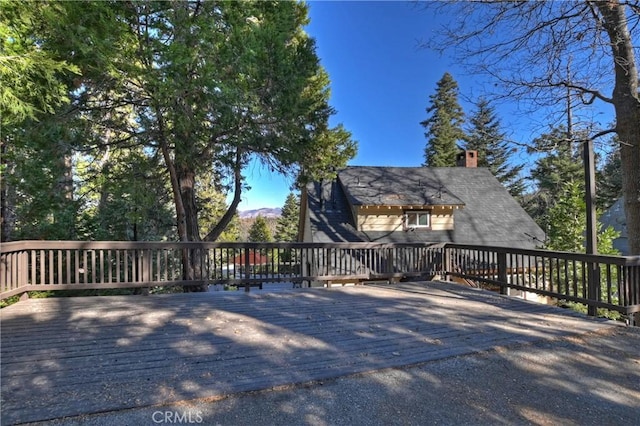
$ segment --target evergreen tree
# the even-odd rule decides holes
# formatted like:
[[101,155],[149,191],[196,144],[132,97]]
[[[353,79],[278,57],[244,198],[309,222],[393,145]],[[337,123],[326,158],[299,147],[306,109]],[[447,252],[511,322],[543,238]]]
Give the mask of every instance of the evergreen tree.
[[[545,248],[552,250],[580,253],[585,251],[586,215],[586,205],[583,188],[579,182],[573,181],[562,184],[556,204],[548,210],[549,226],[547,237],[548,241]],[[612,228],[601,230],[601,224],[597,223],[597,249],[599,254],[620,254],[613,246],[613,240],[619,236]]]
[[61,57],[51,45],[41,41],[53,39],[64,30],[67,17],[82,5],[64,4],[53,2],[36,2],[32,3],[12,0],[0,2],[0,33],[2,40],[0,54],[0,122],[3,128],[10,124],[15,124],[29,118],[34,119],[42,113],[52,113],[59,107],[69,102],[69,94],[65,80],[79,73],[79,69],[75,64],[69,63],[68,58]]
[[524,180],[520,174],[524,166],[511,164],[510,157],[514,150],[509,147],[505,137],[505,133],[501,131],[501,126],[494,109],[483,97],[478,101],[476,113],[470,119],[470,127],[466,137],[466,150],[477,150],[478,167],[487,167],[492,173],[509,191],[514,196],[521,196],[524,190]]
[[1,236],[3,241],[19,238],[28,239],[74,239],[80,236],[77,229],[82,203],[75,194],[73,155],[80,145],[78,141],[89,140],[90,136],[80,134],[83,127],[77,117],[79,110],[73,100],[83,82],[81,76],[82,70],[104,68],[100,62],[105,46],[115,49],[111,34],[117,34],[116,26],[107,10],[116,5],[104,3],[74,2],[37,2],[5,1],[0,3],[0,33],[3,39],[0,51],[0,168],[0,196]]
[[[0,5],[0,33],[5,36],[0,63],[0,100],[3,129],[0,188],[3,238],[19,225],[35,238],[88,238],[142,234],[131,230],[131,225],[148,223],[142,212],[164,211],[167,203],[163,195],[153,207],[149,202],[157,190],[170,196],[174,211],[167,237],[194,241],[227,239],[246,183],[243,169],[256,158],[272,169],[306,181],[330,175],[355,154],[355,143],[342,125],[331,126],[328,119],[336,112],[330,105],[329,76],[319,63],[314,40],[303,30],[308,21],[307,5],[294,2],[47,2],[30,4],[9,0]],[[64,129],[74,136],[74,145],[66,138],[51,137],[32,121],[45,122],[45,114],[66,119]],[[206,183],[212,172],[230,186],[218,189],[233,192],[233,200],[226,206],[226,194],[216,193]],[[48,160],[46,180],[37,181],[31,167],[39,163],[38,156]],[[79,158],[86,170],[69,172],[72,158]],[[82,200],[80,208],[58,209],[59,204]],[[107,229],[100,226],[113,218],[127,218]],[[54,188],[61,189],[55,200],[45,201]],[[21,223],[17,223],[17,211],[29,211]],[[79,222],[81,230],[68,235],[60,231],[73,231]],[[123,183],[143,176],[135,185]],[[27,131],[41,133],[27,138]],[[185,265],[185,276],[191,277],[189,268]]]
[[640,255],[640,125],[640,61],[638,57],[640,42],[638,1],[613,0],[609,1],[531,1],[527,2],[499,1],[457,1],[435,2],[444,14],[457,17],[428,44],[437,50],[453,52],[456,61],[499,82],[502,94],[514,99],[532,100],[529,111],[537,112],[540,105],[548,107],[545,112],[557,118],[565,116],[567,95],[577,97],[587,109],[584,118],[589,119],[605,109],[615,114],[614,125],[603,128],[596,122],[591,122],[588,136],[593,139],[615,132],[621,153],[621,168],[623,180],[624,205],[630,254]]
[[561,199],[564,185],[571,182],[577,182],[584,191],[584,170],[579,147],[570,139],[565,128],[558,127],[553,129],[548,133],[543,135],[533,141],[533,146],[528,149],[529,153],[542,153],[541,157],[536,160],[535,165],[531,171],[531,176],[536,188],[535,193],[528,196],[524,207],[538,224],[546,231],[550,225],[549,211]]
[[563,187],[564,183],[572,181],[584,182],[584,169],[582,160],[580,147],[571,139],[567,133],[566,128],[562,127],[556,127],[549,133],[543,135],[533,141],[533,146],[528,150],[530,154],[537,152],[543,153],[543,156],[536,161],[535,166],[531,172],[531,177],[536,181],[538,189],[554,194],[558,197]]
[[[544,248],[556,251],[563,251],[575,253],[585,253],[586,217],[586,206],[583,185],[576,181],[561,184],[561,189],[556,203],[548,210],[549,224],[547,235],[547,241]],[[597,239],[597,250],[599,254],[608,255],[620,255],[619,251],[613,247],[613,241],[620,236],[611,226],[602,230],[602,224],[598,221],[596,225]],[[584,264],[574,265],[573,270],[557,270],[560,279],[568,279],[567,274],[571,274],[574,279],[586,279]],[[615,287],[616,280],[603,280],[599,281],[604,294],[611,290],[615,299],[617,292],[615,288],[611,289],[612,281]],[[568,301],[567,305],[581,311],[584,307]],[[617,275],[616,270],[612,274]]]
[[290,193],[286,199],[283,207],[281,216],[278,218],[276,228],[275,240],[281,242],[293,242],[297,241],[299,221],[299,200],[294,193]]
[[[198,218],[201,224],[201,229],[209,229],[216,225],[227,209],[226,196],[226,191],[221,182],[220,176],[213,171],[204,171],[200,175],[196,183],[197,194]],[[237,213],[223,232],[216,241],[227,242],[240,241],[240,221]]]
[[249,242],[272,242],[273,238],[266,221],[263,216],[258,216],[253,224],[250,229],[248,238]]
[[604,210],[608,208],[615,203],[618,199],[622,197],[622,176],[620,150],[616,148],[606,156],[603,164],[597,173],[596,180],[596,187],[597,203],[598,207]]
[[157,157],[147,155],[140,146],[127,149],[106,150],[97,162],[93,156],[76,155],[76,178],[84,183],[77,189],[78,199],[83,200],[78,227],[78,235],[80,239],[147,241],[154,240],[175,239],[175,224],[171,206],[170,191],[166,185],[157,185],[161,180],[162,170]]
[[9,126],[2,136],[5,140],[3,144],[2,173],[2,241],[14,239],[76,239],[76,216],[79,204],[74,198],[73,184],[70,171],[70,160],[65,147],[71,143],[69,139],[70,135],[63,125],[45,119],[39,123],[26,120],[33,127],[17,131]]
[[458,102],[458,85],[450,73],[446,72],[437,84],[436,94],[430,95],[430,105],[426,110],[428,118],[420,123],[426,130],[424,134],[427,140],[424,153],[425,161],[423,165],[429,167],[451,167],[456,166],[456,156],[459,150],[457,144],[464,139],[464,132],[462,128],[464,117],[463,111]]

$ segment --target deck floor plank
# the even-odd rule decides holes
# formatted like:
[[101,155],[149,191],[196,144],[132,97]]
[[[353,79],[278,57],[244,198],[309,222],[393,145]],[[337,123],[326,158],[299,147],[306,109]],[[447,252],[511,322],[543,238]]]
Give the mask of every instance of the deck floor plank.
[[327,379],[343,375],[420,363],[512,345],[575,335],[615,326],[610,322],[585,317],[574,312],[445,283],[405,283],[392,286],[378,285],[324,289],[297,289],[281,293],[253,292],[220,292],[143,296],[31,299],[1,310],[1,372],[2,424],[29,422],[201,398],[218,397],[234,393]]

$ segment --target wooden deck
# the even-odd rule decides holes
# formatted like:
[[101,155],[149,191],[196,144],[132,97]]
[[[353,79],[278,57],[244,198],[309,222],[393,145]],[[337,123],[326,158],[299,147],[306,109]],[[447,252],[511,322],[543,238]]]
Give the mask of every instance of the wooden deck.
[[409,365],[506,346],[573,335],[615,326],[609,322],[586,317],[570,311],[446,283],[405,283],[392,286],[374,285],[325,289],[300,289],[275,293],[258,291],[74,298],[32,299],[1,310],[1,421],[5,425],[203,398],[217,398],[236,393],[320,380],[383,368]]

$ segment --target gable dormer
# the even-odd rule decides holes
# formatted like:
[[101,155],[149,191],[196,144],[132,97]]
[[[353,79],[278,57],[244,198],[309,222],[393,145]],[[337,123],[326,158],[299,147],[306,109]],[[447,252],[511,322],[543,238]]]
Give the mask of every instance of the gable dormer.
[[356,209],[356,224],[357,230],[365,232],[376,231],[385,231],[389,232],[396,231],[412,232],[454,230],[454,211],[458,208],[453,206],[358,206]]
[[374,231],[405,231],[454,230],[454,210],[464,207],[464,203],[432,175],[429,168],[384,168],[352,167],[340,172],[339,179],[349,202],[354,219],[356,229],[363,232]]

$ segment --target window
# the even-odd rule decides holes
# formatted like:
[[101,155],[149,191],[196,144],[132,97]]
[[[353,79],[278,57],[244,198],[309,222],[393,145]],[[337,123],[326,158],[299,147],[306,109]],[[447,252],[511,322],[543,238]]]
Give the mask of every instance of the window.
[[427,228],[431,226],[430,219],[430,211],[412,211],[405,213],[405,227],[409,229],[414,228]]

